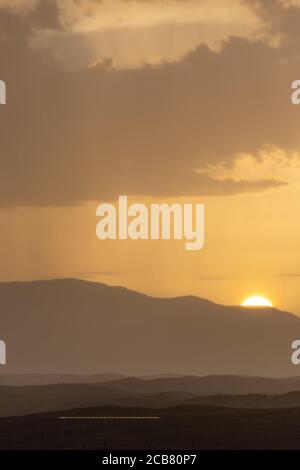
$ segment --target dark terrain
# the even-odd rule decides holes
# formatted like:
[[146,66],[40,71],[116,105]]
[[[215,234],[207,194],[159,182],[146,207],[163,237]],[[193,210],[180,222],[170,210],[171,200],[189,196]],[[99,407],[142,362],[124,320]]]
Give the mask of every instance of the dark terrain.
[[[53,384],[40,386],[0,386],[0,449],[109,449],[114,450],[131,449],[163,449],[167,450],[186,449],[300,449],[300,390],[285,392],[299,386],[297,378],[273,379],[242,377],[183,377],[151,379],[124,378],[98,384],[90,383]],[[85,419],[60,419],[60,417],[81,416]],[[267,394],[271,386],[278,394]],[[154,417],[159,419],[135,419],[138,417]],[[107,416],[113,419],[94,419]]]
[[193,406],[182,406],[162,409],[125,408],[110,407],[80,409],[64,412],[63,416],[160,416],[158,420],[87,420],[70,420],[58,419],[62,414],[57,412],[30,416],[0,419],[0,449],[111,449],[115,450],[162,449],[195,449],[199,450],[206,449],[300,449],[300,408],[290,409],[249,410],[215,407]]

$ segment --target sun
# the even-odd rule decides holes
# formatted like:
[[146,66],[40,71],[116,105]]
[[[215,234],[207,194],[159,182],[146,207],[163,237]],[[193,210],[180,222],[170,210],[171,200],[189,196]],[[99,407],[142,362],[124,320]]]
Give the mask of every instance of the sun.
[[241,306],[246,307],[271,307],[273,306],[270,300],[265,297],[261,296],[251,296],[247,298],[241,303]]

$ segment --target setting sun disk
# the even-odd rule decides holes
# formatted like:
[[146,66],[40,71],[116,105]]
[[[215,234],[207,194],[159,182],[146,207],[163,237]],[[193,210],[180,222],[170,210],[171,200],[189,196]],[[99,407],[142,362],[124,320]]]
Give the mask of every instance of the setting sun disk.
[[257,296],[253,296],[249,297],[242,302],[241,305],[241,306],[246,307],[271,307],[273,306],[270,300],[265,297],[255,295]]

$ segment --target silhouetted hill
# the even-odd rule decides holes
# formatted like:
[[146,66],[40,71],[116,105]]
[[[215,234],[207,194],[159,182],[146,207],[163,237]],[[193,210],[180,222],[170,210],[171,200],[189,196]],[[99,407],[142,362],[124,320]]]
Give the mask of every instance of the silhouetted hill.
[[232,387],[224,386],[230,378],[226,377],[226,382],[218,381],[218,388],[215,383],[214,391],[208,387],[210,377],[204,378],[188,377],[184,380],[170,383],[169,379],[153,380],[142,380],[133,378],[98,384],[65,384],[34,386],[0,386],[0,417],[22,415],[40,412],[63,410],[76,407],[109,406],[155,408],[163,408],[177,405],[212,406],[239,408],[277,408],[300,407],[300,390],[287,393],[281,392],[289,387],[299,387],[295,380],[285,379],[265,379],[247,378],[248,390],[242,378],[240,383],[237,377],[233,377]]
[[[197,450],[250,449],[300,449],[300,408],[260,410],[225,408],[210,406],[181,406],[159,409],[105,407],[83,408],[51,413],[0,419],[0,449],[67,449],[146,450],[172,450],[193,449]],[[160,419],[58,419],[62,416],[87,416],[114,416],[154,416]]]
[[1,309],[0,318],[1,338],[7,342],[8,365],[1,368],[1,373],[51,373],[94,374],[98,372],[108,373],[113,370],[125,375],[165,374],[172,370],[184,375],[231,374],[269,376],[285,376],[298,374],[298,370],[290,361],[292,341],[300,336],[300,320],[297,316],[271,308],[261,309],[223,306],[195,297],[184,297],[167,299],[153,298],[119,287],[111,287],[101,284],[69,279],[48,281],[5,283],[0,283],[0,299]]
[[197,406],[212,406],[248,409],[257,409],[261,408],[266,409],[289,408],[300,408],[300,392],[291,392],[281,395],[260,395],[256,394],[242,395],[221,395],[191,398],[183,401],[177,404],[181,404]]
[[135,377],[128,377],[111,381],[105,383],[105,386],[110,388],[115,389],[129,393],[161,393],[179,391],[189,393],[196,395],[210,395],[227,394],[231,395],[250,394],[268,394],[270,395],[286,393],[292,391],[300,391],[300,377],[287,377],[281,378],[257,377],[222,375],[218,376],[210,375],[205,377],[188,376],[154,379],[149,380]]
[[52,411],[63,410],[76,407],[99,406],[106,406],[110,405],[123,406],[160,407],[177,405],[182,403],[195,395],[185,392],[178,392],[158,393],[154,394],[148,393],[141,394],[137,393],[132,393],[106,387],[102,384],[98,385],[94,384],[61,384],[57,385],[37,386],[28,386],[24,387],[16,386],[0,386],[0,417],[7,416],[13,416]]

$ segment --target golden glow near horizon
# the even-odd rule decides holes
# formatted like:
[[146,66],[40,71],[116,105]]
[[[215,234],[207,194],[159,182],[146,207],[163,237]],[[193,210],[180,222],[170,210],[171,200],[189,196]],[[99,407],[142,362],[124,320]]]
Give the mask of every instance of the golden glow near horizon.
[[241,306],[246,307],[271,307],[273,306],[270,300],[262,296],[255,295],[257,296],[253,296],[249,297],[242,302]]

